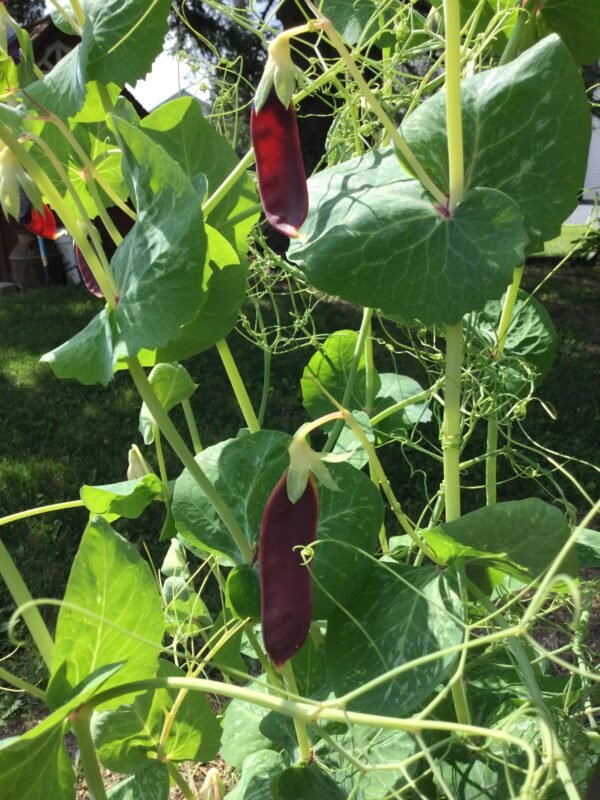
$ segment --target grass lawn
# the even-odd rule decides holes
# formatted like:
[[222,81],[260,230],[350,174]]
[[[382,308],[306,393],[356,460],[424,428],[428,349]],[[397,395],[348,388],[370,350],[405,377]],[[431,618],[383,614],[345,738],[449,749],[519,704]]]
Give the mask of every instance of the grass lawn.
[[[99,305],[81,289],[59,287],[26,294],[0,296],[0,517],[35,506],[77,498],[81,484],[102,484],[126,478],[127,452],[132,442],[142,443],[136,426],[140,404],[127,373],[118,373],[110,387],[85,387],[73,382],[58,381],[47,366],[39,364],[39,357],[83,328]],[[557,453],[573,454],[585,461],[597,464],[600,418],[598,366],[600,353],[599,262],[569,265],[544,286],[538,297],[545,304],[560,334],[556,362],[538,394],[557,419],[550,418],[540,403],[531,404],[527,417],[529,435]],[[60,596],[86,519],[84,510],[73,510],[12,524],[2,529],[3,540],[12,552],[35,596]],[[204,446],[236,434],[243,423],[216,352],[208,352],[185,363],[199,387],[192,401]],[[298,382],[310,351],[302,349],[273,359],[271,394],[265,427],[292,432],[304,419]],[[411,476],[411,465],[393,448],[384,448],[383,458],[396,490],[410,513],[419,510],[422,475]],[[230,343],[254,403],[258,406],[262,388],[263,354],[239,335],[232,334]],[[157,542],[161,513],[157,507],[135,521],[118,521],[118,530],[138,543],[144,542],[158,562],[166,546]],[[320,304],[315,317],[320,332],[358,326],[361,314],[348,305]],[[594,499],[600,490],[598,472],[588,465],[570,463],[568,469]],[[516,481],[500,487],[499,499],[511,499],[537,493],[530,481]],[[526,270],[526,288],[532,289],[548,272],[553,262],[538,261]],[[481,488],[466,492],[465,507],[474,507],[482,502]],[[568,498],[577,503],[577,494],[568,478],[557,477]],[[0,606],[5,619],[10,607],[10,599],[0,586]],[[473,441],[474,455],[485,446],[484,430]],[[399,371],[410,372],[411,358],[399,358]],[[387,372],[392,368],[387,353],[377,354]],[[168,459],[171,478],[181,471],[174,459]],[[422,468],[430,463],[411,457],[413,468]],[[173,416],[183,431],[183,417]],[[507,477],[500,465],[500,478]]]

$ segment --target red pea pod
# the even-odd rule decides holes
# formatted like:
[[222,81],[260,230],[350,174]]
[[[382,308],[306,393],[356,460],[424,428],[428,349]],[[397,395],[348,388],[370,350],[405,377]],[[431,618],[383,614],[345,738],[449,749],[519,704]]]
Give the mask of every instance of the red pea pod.
[[258,112],[253,108],[251,114],[250,126],[251,138],[254,150],[259,191],[266,216],[271,225],[282,234],[293,238],[298,236],[298,230],[304,221],[308,211],[308,192],[295,112],[293,102],[286,108],[280,101],[273,90]]
[[80,274],[87,290],[94,296],[98,298],[103,298],[104,296],[88,264],[78,246],[75,244],[75,254]]
[[312,583],[309,567],[303,563],[301,549],[315,542],[318,519],[318,493],[312,477],[308,481],[305,491],[295,504],[290,501],[287,493],[287,470],[277,484],[267,502],[262,517],[259,547],[262,634],[266,651],[274,666],[280,667],[300,649],[308,635],[312,616]]

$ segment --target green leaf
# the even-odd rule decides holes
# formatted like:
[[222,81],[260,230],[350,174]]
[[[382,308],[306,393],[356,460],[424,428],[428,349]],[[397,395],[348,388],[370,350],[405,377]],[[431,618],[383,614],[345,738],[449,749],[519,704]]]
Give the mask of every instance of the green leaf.
[[[441,524],[431,530],[424,530],[423,534],[439,559],[445,564],[460,558],[483,560],[501,572],[526,580],[537,580],[554,560],[569,537],[569,526],[566,519],[559,509],[536,498],[529,498],[524,500],[504,502],[481,508],[451,522]],[[577,577],[577,560],[573,550],[562,563],[561,572]]]
[[[529,237],[528,252],[539,251],[543,242],[559,235],[562,224],[577,204],[577,195],[584,182],[589,148],[591,125],[589,107],[581,77],[567,49],[557,36],[549,36],[505,66],[491,69],[462,81],[463,126],[466,170],[465,189],[482,186],[500,190],[513,199],[521,209]],[[404,121],[401,129],[410,147],[435,182],[445,191],[448,187],[448,170],[445,107],[445,94],[442,90],[426,101]]]
[[[331,475],[342,489],[336,492],[319,485],[319,517],[315,555],[312,562],[312,573],[314,585],[313,612],[315,619],[325,618],[338,603],[342,604],[357,591],[368,567],[368,558],[360,555],[361,550],[371,555],[375,550],[383,513],[383,506],[378,490],[368,477],[347,464],[331,464]],[[232,511],[253,549],[257,546],[263,510],[274,487],[289,463],[288,448],[291,438],[282,433],[262,431],[239,439],[225,441],[204,450],[195,458]],[[176,481],[172,507],[180,537],[186,546],[196,553],[213,552],[230,564],[243,563],[242,557],[219,517],[197,484],[185,470]]]
[[600,57],[600,6],[596,0],[541,0],[539,7],[542,18],[549,28],[559,34],[578,64],[591,64]]
[[232,330],[238,320],[238,314],[246,295],[246,268],[227,239],[211,226],[206,226],[208,241],[208,251],[205,275],[206,302],[191,322],[183,326],[177,339],[158,350],[156,356],[157,360],[170,360],[179,361],[205,351],[222,339]]
[[[348,454],[348,459],[344,462],[351,465],[356,469],[360,469],[368,463],[368,456],[362,444],[350,426],[345,424],[332,451],[334,455]],[[369,442],[374,443],[375,437],[368,415],[364,412],[360,411],[353,411],[352,414],[354,418],[359,425]]]
[[227,800],[264,800],[273,796],[271,792],[271,786],[273,779],[285,769],[286,765],[283,756],[272,750],[260,750],[249,755],[245,760],[242,766],[242,775],[240,781],[227,796]]
[[289,767],[277,776],[271,783],[274,800],[303,800],[307,798],[319,798],[319,800],[344,800],[348,796],[323,769],[318,763]]
[[207,298],[202,288],[207,242],[200,210],[200,198],[189,180],[175,162],[143,132],[118,117],[113,117],[113,123],[123,150],[123,172],[138,212],[137,222],[117,250],[111,262],[120,298],[117,307],[111,312],[114,335],[113,348],[119,356],[134,356],[142,349],[154,349],[178,337],[182,325],[191,321]]
[[84,105],[86,94],[86,84],[85,69],[82,57],[81,45],[77,45],[63,58],[57,63],[47,75],[27,86],[27,96],[22,97],[26,105],[32,106],[38,110],[40,106],[64,119],[74,116]]
[[444,780],[456,796],[464,800],[500,800],[511,795],[506,782],[506,766],[499,762],[487,757],[484,751],[475,752],[465,747],[455,746],[439,765]]
[[127,83],[134,84],[138,80],[143,79],[150,70],[154,59],[160,54],[168,28],[168,16],[171,4],[170,0],[119,0],[86,0],[86,15],[81,45],[88,78],[106,84],[113,82],[122,87]]
[[[515,357],[523,359],[533,366],[539,374],[536,385],[541,383],[549,371],[555,356],[557,337],[556,329],[547,311],[537,299],[520,290],[515,305],[512,320],[505,340],[504,353],[506,357]],[[471,318],[472,330],[479,346],[494,352],[498,344],[497,333],[504,300],[494,300],[488,302],[482,311]]]
[[498,297],[510,282],[514,267],[522,260],[527,239],[518,205],[503,193],[488,188],[475,188],[467,192],[451,218],[446,218],[429,200],[421,186],[404,172],[391,148],[375,151],[319,173],[309,180],[310,199],[309,212],[300,237],[292,242],[288,256],[298,264],[317,289],[369,307],[381,308],[387,315],[408,322],[418,320],[426,324],[439,323],[454,324],[468,311],[482,307],[489,298]]
[[[375,415],[424,391],[419,383],[410,377],[393,373],[383,373],[379,375],[381,386],[375,398],[373,413]],[[377,435],[384,440],[391,436],[403,435],[416,424],[429,422],[433,416],[426,401],[406,405],[378,422],[376,428]]]
[[[390,563],[380,564],[371,573],[361,590],[348,605],[329,621],[326,640],[326,659],[329,678],[337,696],[359,688],[363,684],[394,668],[436,652],[459,644],[463,635],[462,608],[456,575],[450,569],[441,574],[435,567],[410,567]],[[348,702],[348,708],[369,713],[404,716],[416,707],[447,678],[455,659],[455,655],[446,655],[402,673]]]
[[170,785],[169,773],[166,765],[162,763],[150,763],[144,770],[128,777],[111,787],[107,792],[107,800],[168,800]]
[[[121,706],[114,710],[102,712],[94,715],[92,728],[93,738],[101,760],[106,767],[116,772],[133,772],[146,771],[150,759],[156,754],[164,724],[166,711],[172,708],[180,690],[159,689],[139,695],[131,705]],[[213,759],[218,751],[221,735],[221,727],[216,719],[204,694],[190,690],[178,710],[165,745],[164,754],[170,761],[178,762],[188,760],[204,762]],[[169,662],[160,659],[157,677],[184,677],[185,673]]]
[[96,517],[88,525],[73,563],[64,599],[57,622],[50,681],[47,694],[49,704],[55,707],[63,703],[77,685],[88,675],[102,666],[123,661],[124,665],[116,677],[107,682],[106,688],[154,674],[164,628],[162,605],[152,572],[133,546],[113,531],[102,518]]
[[73,800],[76,778],[70,759],[63,745],[63,732],[60,726],[56,726],[32,736],[7,739],[0,741],[0,795],[4,798],[17,798],[25,800]]
[[[327,768],[337,784],[356,800],[381,800],[381,798],[394,796],[394,791],[398,791],[406,785],[406,779],[395,770],[382,770],[374,769],[364,771],[341,755],[339,748],[355,754],[360,764],[371,767],[376,767],[387,763],[401,761],[410,757],[417,751],[418,745],[413,736],[405,732],[382,729],[360,725],[348,728],[341,732],[330,733],[333,744],[323,740],[318,743],[315,749],[317,760]],[[407,767],[407,772],[411,775],[411,768]]]
[[103,516],[110,522],[120,517],[131,519],[137,519],[145,509],[149,505],[155,500],[162,498],[164,491],[160,479],[155,474],[148,474],[139,479],[100,486],[94,486],[84,485],[80,491],[80,496],[86,508],[93,514],[99,514]]
[[578,535],[576,543],[576,553],[581,567],[588,568],[596,568],[600,567],[600,531],[589,529],[583,529]]
[[214,644],[227,634],[227,638],[212,658],[211,663],[218,667],[223,673],[230,673],[239,680],[241,675],[235,675],[239,672],[243,676],[248,674],[247,667],[240,654],[242,645],[243,627],[239,628],[233,636],[229,632],[233,626],[239,622],[226,606],[221,613],[217,616],[208,634],[208,639]]
[[[178,404],[190,398],[196,390],[198,385],[194,383],[186,368],[177,363],[163,363],[156,366],[149,375],[148,379],[153,388],[156,395],[164,409],[168,412]],[[140,412],[139,429],[147,446],[154,441],[154,428],[155,422],[144,402]]]
[[[335,410],[330,401],[324,397],[316,384],[311,380],[311,376],[315,377],[319,382],[338,402],[342,403],[359,335],[352,330],[341,330],[330,335],[320,348],[312,357],[304,370],[301,382],[303,404],[310,416],[315,419]],[[366,405],[366,363],[363,349],[359,359],[351,396],[346,406],[352,409],[364,409]],[[376,371],[374,377],[374,391],[379,391],[380,381]]]
[[349,44],[355,44],[366,37],[371,35],[377,31],[379,24],[379,11],[378,4],[372,0],[354,0],[351,4],[345,0],[325,0],[321,5],[321,10],[333,23],[336,29]]
[[[227,706],[223,719],[223,729],[220,752],[223,759],[236,770],[241,770],[246,759],[252,754],[272,748],[272,742],[261,729],[261,724],[269,712],[265,709],[257,705],[242,700],[234,699]],[[247,685],[254,691],[267,692],[265,675]]]
[[112,338],[110,323],[106,310],[104,309],[95,316],[85,328],[63,344],[42,356],[40,361],[49,365],[57,378],[66,379],[76,379],[84,385],[91,385],[97,383],[107,385],[113,378],[113,361]]

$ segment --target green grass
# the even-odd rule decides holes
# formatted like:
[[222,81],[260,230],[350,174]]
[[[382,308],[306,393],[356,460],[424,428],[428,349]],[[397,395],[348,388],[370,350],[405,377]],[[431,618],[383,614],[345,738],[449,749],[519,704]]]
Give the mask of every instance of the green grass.
[[[37,505],[77,498],[81,485],[125,480],[129,445],[142,442],[136,426],[140,404],[127,373],[118,373],[109,387],[84,387],[72,381],[58,381],[47,366],[39,364],[39,357],[83,328],[98,308],[98,302],[76,289],[62,287],[0,298],[0,517]],[[585,461],[596,463],[600,415],[598,379],[600,348],[597,299],[600,282],[600,264],[582,263],[566,267],[539,294],[554,320],[560,335],[556,362],[539,395],[557,418],[553,420],[538,402],[529,407],[526,423],[531,436],[556,452],[574,454]],[[69,567],[87,518],[82,509],[31,519],[2,528],[2,537],[18,564],[35,596],[60,596],[67,580]],[[235,435],[243,423],[217,354],[213,350],[185,362],[199,388],[192,401],[204,446]],[[272,386],[265,427],[293,432],[304,419],[298,382],[311,352],[301,349],[272,359]],[[398,495],[410,513],[416,514],[422,505],[423,485],[434,489],[442,471],[439,467],[398,448],[384,448],[382,457]],[[231,335],[231,346],[254,403],[258,408],[262,387],[263,354],[239,335]],[[118,521],[116,528],[137,543],[144,543],[159,564],[166,545],[158,543],[162,509],[157,506],[137,521]],[[319,332],[359,326],[359,311],[346,304],[319,303],[315,316]],[[544,497],[544,487],[521,479],[499,487],[499,499],[511,499],[537,493]],[[598,473],[587,466],[569,463],[568,468],[593,498],[599,496]],[[466,510],[482,503],[481,474],[470,477],[465,496]],[[546,260],[527,268],[526,287],[533,288],[550,269]],[[424,380],[411,356],[396,356],[398,370]],[[376,353],[381,370],[393,370],[393,359],[384,347]],[[559,475],[559,482],[571,502],[578,503],[578,494],[568,479]],[[484,446],[483,425],[470,446],[469,456],[478,454]],[[181,469],[168,453],[169,475],[174,478]],[[0,586],[0,607],[10,608],[10,600]],[[499,479],[508,477],[507,466],[500,463]],[[175,413],[174,419],[184,431],[183,416]],[[427,434],[436,442],[432,425]]]

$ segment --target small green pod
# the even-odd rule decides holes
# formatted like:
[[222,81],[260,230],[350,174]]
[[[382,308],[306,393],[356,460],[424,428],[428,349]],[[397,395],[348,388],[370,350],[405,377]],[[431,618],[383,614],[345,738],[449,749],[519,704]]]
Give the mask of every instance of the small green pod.
[[226,588],[227,602],[235,616],[241,619],[251,618],[253,620],[260,620],[261,614],[261,595],[259,578],[256,572],[249,564],[236,566],[227,576]]

